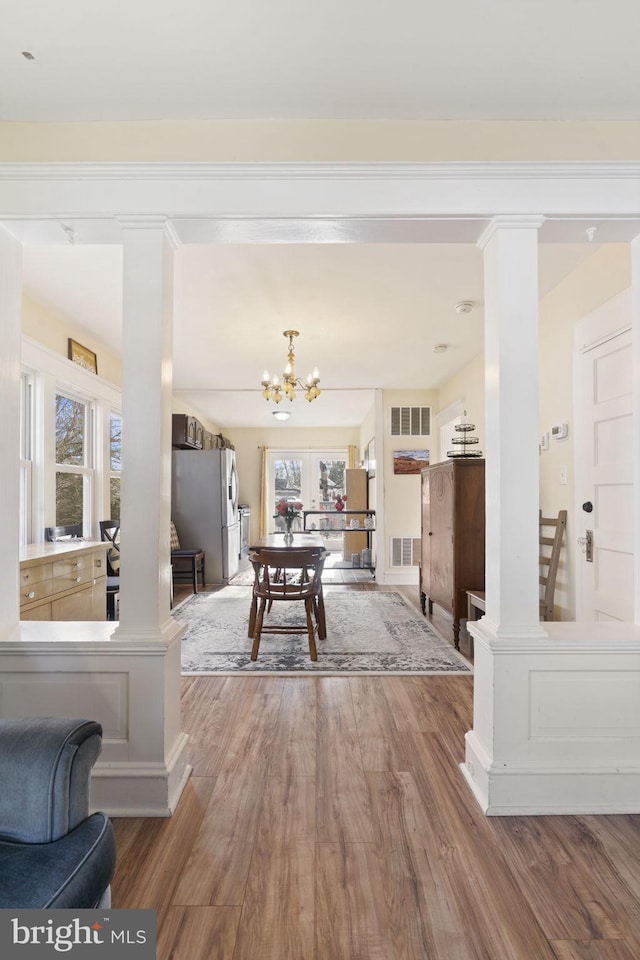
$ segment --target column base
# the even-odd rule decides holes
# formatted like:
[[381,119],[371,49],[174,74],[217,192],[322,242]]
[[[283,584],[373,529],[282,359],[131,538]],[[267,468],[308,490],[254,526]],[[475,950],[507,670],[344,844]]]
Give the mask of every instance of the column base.
[[474,727],[466,736],[466,757],[460,769],[484,813],[488,815],[608,814],[640,813],[640,627],[627,623],[545,623],[547,637],[495,637],[481,620],[469,626],[476,641],[474,672]]

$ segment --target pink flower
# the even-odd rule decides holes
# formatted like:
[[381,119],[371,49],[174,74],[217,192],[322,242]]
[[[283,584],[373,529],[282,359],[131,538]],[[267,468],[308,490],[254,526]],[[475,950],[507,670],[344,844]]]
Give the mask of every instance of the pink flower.
[[302,510],[303,506],[302,502],[298,500],[292,500],[280,499],[276,504],[276,513],[273,518],[283,517],[286,520],[291,520],[291,521],[299,516],[299,511]]

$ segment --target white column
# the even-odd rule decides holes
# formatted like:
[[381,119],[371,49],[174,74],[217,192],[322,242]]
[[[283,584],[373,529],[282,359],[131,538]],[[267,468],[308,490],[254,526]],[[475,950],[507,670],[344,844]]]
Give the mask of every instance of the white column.
[[539,562],[538,343],[538,278],[537,235],[542,219],[538,217],[516,218],[495,218],[478,243],[484,253],[486,446],[486,627],[497,635],[546,635],[539,623]]
[[640,428],[640,236],[636,236],[630,244],[632,293],[632,338],[633,360],[633,393],[634,449],[633,453],[634,503],[634,534],[633,538],[634,556],[634,622],[640,625],[640,455],[640,442],[638,432]]
[[116,632],[119,639],[158,639],[175,632],[175,623],[170,616],[170,548],[169,541],[171,478],[172,311],[173,307],[173,232],[164,217],[121,218],[123,230],[123,360],[121,524],[120,625]]
[[547,636],[539,621],[539,526],[538,395],[538,300],[537,233],[542,220],[538,217],[497,217],[492,222],[479,242],[484,254],[486,453],[486,617],[467,625],[475,640],[473,729],[466,734],[466,759],[462,769],[483,809],[490,813],[518,806],[522,799],[522,780],[512,786],[510,772],[518,770],[529,749],[529,705],[524,654],[521,665],[518,653]]
[[0,501],[3,507],[3,546],[0,552],[0,641],[13,639],[17,635],[19,624],[19,475],[17,466],[19,462],[20,410],[19,398],[22,277],[22,257],[21,244],[0,226],[0,371],[0,488]]

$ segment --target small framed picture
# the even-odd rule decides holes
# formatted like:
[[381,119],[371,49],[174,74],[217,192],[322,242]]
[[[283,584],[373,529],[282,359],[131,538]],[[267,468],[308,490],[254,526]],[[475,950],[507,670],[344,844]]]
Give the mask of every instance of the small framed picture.
[[68,358],[79,365],[93,373],[97,374],[97,357],[95,353],[71,338],[68,338]]
[[365,448],[364,460],[365,468],[367,472],[367,478],[372,480],[376,475],[376,463],[375,442],[375,438],[369,441],[369,442]]
[[430,454],[429,450],[421,449],[413,449],[409,450],[397,450],[393,452],[394,475],[405,475],[420,474],[421,470],[430,465]]

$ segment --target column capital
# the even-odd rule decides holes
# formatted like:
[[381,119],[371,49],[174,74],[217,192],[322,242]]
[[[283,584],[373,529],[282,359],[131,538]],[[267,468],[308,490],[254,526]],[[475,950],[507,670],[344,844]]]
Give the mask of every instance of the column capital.
[[181,244],[181,239],[178,234],[172,220],[164,215],[119,215],[115,218],[123,230],[148,230],[155,229],[163,231],[166,235],[173,249],[177,249]]
[[504,229],[516,230],[523,229],[533,229],[538,230],[545,221],[546,217],[537,215],[524,216],[518,215],[511,216],[507,215],[501,215],[493,218],[481,235],[477,242],[477,246],[482,250],[498,231]]

